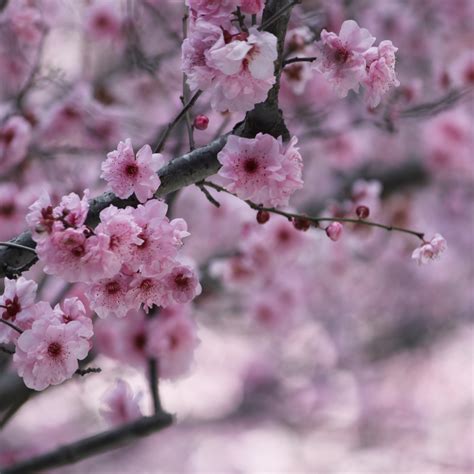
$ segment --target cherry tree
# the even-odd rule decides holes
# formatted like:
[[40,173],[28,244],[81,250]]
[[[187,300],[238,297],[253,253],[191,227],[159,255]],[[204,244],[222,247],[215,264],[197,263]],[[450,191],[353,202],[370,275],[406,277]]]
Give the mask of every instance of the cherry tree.
[[[472,179],[472,113],[468,101],[473,82],[473,58],[463,37],[473,5],[460,0],[457,10],[441,0],[386,0],[382,2],[306,0],[146,0],[112,1],[4,0],[0,5],[0,272],[3,281],[0,302],[0,426],[7,431],[26,410],[60,390],[83,384],[100,386],[103,394],[88,397],[107,428],[95,432],[71,427],[71,441],[64,445],[59,432],[48,442],[23,442],[1,434],[0,464],[4,473],[34,472],[69,465],[157,432],[177,443],[169,427],[181,423],[162,399],[162,389],[200,370],[197,352],[213,345],[207,326],[223,334],[245,328],[256,356],[240,378],[240,400],[234,415],[263,409],[289,425],[305,426],[305,406],[313,413],[338,391],[342,369],[360,394],[358,428],[361,438],[371,432],[364,427],[375,413],[375,402],[363,393],[369,385],[370,353],[390,352],[390,343],[380,350],[381,331],[391,331],[400,341],[419,336],[426,325],[442,331],[445,321],[401,317],[402,305],[409,313],[416,286],[422,281],[433,295],[445,280],[444,256],[455,279],[470,274],[462,255],[471,247],[458,236],[470,215],[466,204]],[[385,304],[394,320],[375,322],[367,309]],[[453,321],[461,326],[468,292],[460,292]],[[426,14],[441,40],[419,24]],[[284,374],[274,367],[277,361],[295,368]],[[177,458],[170,470],[188,470]],[[442,43],[455,24],[458,36]],[[398,283],[397,297],[384,293]],[[304,382],[286,385],[298,373]],[[145,380],[145,394],[133,380]],[[300,414],[292,420],[288,405]],[[261,403],[272,392],[275,399]],[[437,189],[444,191],[441,205]],[[317,369],[307,368],[317,359]]]

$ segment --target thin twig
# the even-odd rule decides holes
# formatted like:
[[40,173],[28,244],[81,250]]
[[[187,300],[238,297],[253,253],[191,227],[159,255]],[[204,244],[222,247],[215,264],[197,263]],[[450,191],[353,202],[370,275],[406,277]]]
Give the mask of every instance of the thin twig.
[[75,373],[78,375],[83,376],[93,373],[101,373],[103,369],[99,368],[89,367],[91,368],[81,369],[77,369]]
[[148,362],[149,372],[149,379],[150,389],[152,396],[153,405],[154,413],[156,414],[162,411],[161,401],[160,399],[158,383],[159,383],[159,364],[156,358],[150,358]]
[[212,196],[205,186],[205,183],[203,182],[199,182],[201,183],[196,183],[196,185],[204,194],[210,203],[214,205],[214,206],[218,208],[220,207],[220,203]]
[[177,115],[174,120],[170,122],[163,134],[155,149],[155,153],[161,152],[167,140],[170,133],[173,129],[180,121],[193,106],[199,97],[202,93],[202,91],[198,90],[189,101]]
[[[306,220],[317,225],[321,222],[335,222],[359,224],[372,227],[377,227],[389,231],[395,231],[408,234],[413,235],[423,241],[424,241],[424,233],[419,232],[396,226],[383,224],[366,220],[353,218],[321,217],[314,217],[301,214],[284,211],[271,207],[265,207],[257,204],[249,200],[245,200],[244,202],[253,209],[259,211],[265,211],[283,216],[290,220],[297,219]],[[220,192],[224,192],[237,197],[236,195],[228,191],[224,188],[209,181],[205,181],[201,184],[205,186],[210,187]]]
[[23,330],[22,330],[15,325],[1,318],[0,317],[0,322],[8,326],[12,329],[16,331],[20,334],[24,333],[23,332]]
[[298,62],[313,62],[318,58],[316,57],[294,57],[289,59],[288,59],[283,62],[283,67],[288,66],[286,65],[292,64]]

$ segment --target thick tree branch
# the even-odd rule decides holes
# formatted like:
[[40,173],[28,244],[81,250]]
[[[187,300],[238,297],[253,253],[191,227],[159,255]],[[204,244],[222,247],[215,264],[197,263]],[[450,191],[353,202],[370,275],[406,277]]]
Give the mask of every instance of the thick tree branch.
[[139,420],[126,424],[114,430],[106,431],[70,444],[62,446],[50,452],[16,464],[2,470],[2,474],[25,474],[72,464],[87,458],[121,446],[125,444],[163,429],[171,425],[173,421],[173,416],[164,412],[160,412],[153,416],[140,418]]

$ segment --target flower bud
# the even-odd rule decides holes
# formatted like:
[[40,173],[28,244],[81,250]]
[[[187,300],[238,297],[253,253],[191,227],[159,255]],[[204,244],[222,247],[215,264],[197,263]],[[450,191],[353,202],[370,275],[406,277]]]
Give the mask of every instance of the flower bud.
[[301,218],[294,218],[293,221],[293,225],[295,229],[303,231],[307,231],[310,227],[311,226],[311,222],[307,219]]
[[365,219],[369,217],[370,213],[370,211],[368,207],[363,205],[359,205],[356,209],[356,214],[359,219]]
[[260,210],[257,212],[256,219],[259,224],[265,224],[270,218],[270,214],[268,211]]
[[205,115],[201,114],[197,116],[196,116],[194,120],[194,127],[198,130],[206,130],[208,126],[209,122],[209,118]]
[[326,229],[326,233],[329,238],[333,241],[338,241],[341,236],[343,229],[343,227],[341,223],[337,222],[332,222]]

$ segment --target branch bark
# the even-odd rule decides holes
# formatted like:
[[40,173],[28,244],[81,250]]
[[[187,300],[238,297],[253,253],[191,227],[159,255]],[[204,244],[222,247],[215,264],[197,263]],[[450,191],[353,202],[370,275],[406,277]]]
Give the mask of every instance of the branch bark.
[[98,434],[67,445],[62,446],[50,452],[35,457],[6,468],[2,470],[2,474],[22,474],[40,471],[46,469],[50,469],[72,464],[87,458],[121,446],[124,444],[146,436],[165,428],[171,425],[173,421],[173,416],[164,412],[160,412],[155,415],[150,417],[144,417],[113,430],[103,432]]

